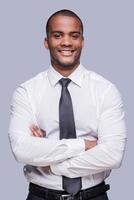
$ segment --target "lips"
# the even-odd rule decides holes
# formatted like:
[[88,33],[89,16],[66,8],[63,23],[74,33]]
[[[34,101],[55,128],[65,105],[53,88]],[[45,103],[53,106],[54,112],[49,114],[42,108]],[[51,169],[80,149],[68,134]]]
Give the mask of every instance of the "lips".
[[62,50],[58,50],[59,53],[63,56],[68,56],[66,57],[71,56],[72,56],[75,50],[70,49],[72,50],[69,49],[64,49]]

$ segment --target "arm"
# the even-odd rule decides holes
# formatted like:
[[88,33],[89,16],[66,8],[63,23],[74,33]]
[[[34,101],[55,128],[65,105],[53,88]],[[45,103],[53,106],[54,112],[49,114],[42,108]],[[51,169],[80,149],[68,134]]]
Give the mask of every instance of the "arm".
[[75,178],[73,177],[85,176],[98,173],[120,167],[124,153],[126,140],[126,129],[124,119],[124,113],[122,101],[119,93],[116,88],[112,85],[107,91],[105,94],[102,106],[100,112],[100,118],[98,126],[98,145],[97,145],[93,148],[73,158],[71,158],[67,160],[56,165],[51,165],[51,168],[52,172],[58,175],[63,175],[68,177]]
[[[46,136],[46,132],[45,131],[41,129],[37,126],[33,124],[34,125],[31,125],[30,129],[33,136],[38,137],[45,137]],[[85,151],[86,151],[96,146],[97,145],[97,141],[95,140],[91,141],[91,140],[84,139],[85,147]]]
[[[46,136],[46,132],[45,131],[41,129],[37,126],[33,124],[30,128],[31,132],[34,137],[45,137]],[[96,146],[97,145],[97,141],[95,140],[93,141],[85,139],[84,141],[85,145],[85,151],[86,151]],[[44,168],[45,172],[47,169],[47,171],[51,171],[52,173],[50,166],[44,166],[46,167],[42,167],[42,171]]]
[[80,139],[71,139],[67,140],[67,139],[57,141],[51,140],[47,138],[38,137],[33,137],[31,134],[30,128],[31,124],[36,123],[35,121],[35,117],[33,111],[32,104],[31,104],[28,92],[26,88],[22,86],[17,89],[14,94],[11,106],[11,115],[10,119],[9,136],[10,141],[12,149],[12,150],[17,161],[35,166],[47,166],[51,164],[55,164],[59,162],[63,161],[71,157],[75,156],[84,151],[85,146],[84,145],[84,141]]

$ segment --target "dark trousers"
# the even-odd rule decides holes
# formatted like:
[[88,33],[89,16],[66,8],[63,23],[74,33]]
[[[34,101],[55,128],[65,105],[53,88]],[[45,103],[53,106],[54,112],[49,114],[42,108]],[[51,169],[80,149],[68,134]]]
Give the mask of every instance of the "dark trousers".
[[[42,198],[34,195],[29,192],[29,194],[26,200],[50,200],[48,199]],[[94,198],[88,200],[108,200],[107,194],[105,192],[105,194],[98,196]]]
[[29,184],[29,192],[28,196],[26,200],[108,200],[107,194],[106,191],[110,189],[110,188],[109,184],[105,184],[104,180],[103,182],[97,185],[87,189],[83,190],[82,190],[73,197],[66,192],[65,191],[61,191],[49,189],[46,188],[32,183]]

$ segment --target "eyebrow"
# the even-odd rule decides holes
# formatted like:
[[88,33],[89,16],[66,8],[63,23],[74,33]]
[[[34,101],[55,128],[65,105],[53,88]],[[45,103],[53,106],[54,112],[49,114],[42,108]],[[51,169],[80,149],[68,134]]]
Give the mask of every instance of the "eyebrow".
[[[77,34],[82,35],[82,32],[78,31],[72,31],[68,33],[71,34]],[[58,31],[53,31],[49,33],[52,34],[56,34],[54,33],[64,34],[64,32],[60,31],[56,30]]]

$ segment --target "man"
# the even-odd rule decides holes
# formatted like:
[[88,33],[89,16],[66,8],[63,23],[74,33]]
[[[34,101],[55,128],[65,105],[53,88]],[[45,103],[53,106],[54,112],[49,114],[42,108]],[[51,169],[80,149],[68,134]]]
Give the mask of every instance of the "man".
[[96,200],[104,200],[108,199],[106,192],[110,187],[103,182],[109,175],[112,169],[120,167],[124,152],[126,137],[126,130],[124,120],[124,114],[122,101],[119,92],[113,84],[101,76],[94,72],[90,71],[83,67],[80,61],[81,51],[84,45],[83,26],[81,19],[73,12],[69,10],[60,10],[52,15],[48,20],[46,27],[46,31],[47,35],[44,41],[45,46],[50,52],[51,65],[48,69],[22,84],[15,90],[11,106],[11,118],[9,132],[10,141],[14,155],[18,161],[27,164],[24,168],[24,173],[29,183],[29,192],[27,200],[42,200],[46,199],[51,200],[63,200],[78,199],[85,200],[89,199]]

